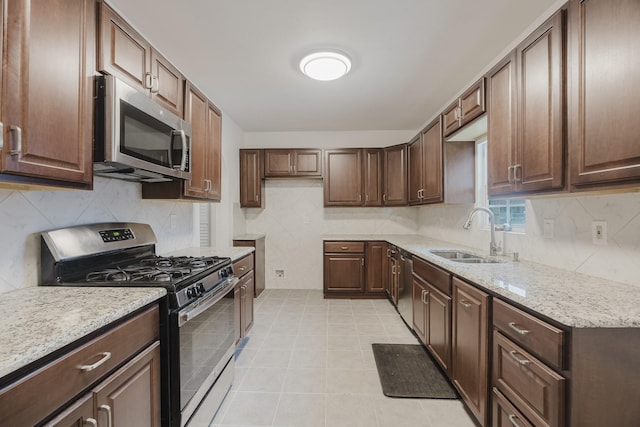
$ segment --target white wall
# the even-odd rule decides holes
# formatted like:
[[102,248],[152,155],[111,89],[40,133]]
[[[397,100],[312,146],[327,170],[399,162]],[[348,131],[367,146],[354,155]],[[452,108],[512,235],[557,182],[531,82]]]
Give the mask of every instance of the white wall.
[[[37,286],[40,267],[40,231],[87,223],[115,221],[125,221],[150,223],[158,239],[157,252],[165,252],[192,246],[194,229],[192,204],[178,202],[141,200],[141,184],[95,177],[93,191],[14,191],[0,189],[0,246],[2,253],[0,257],[0,293],[14,289],[31,286]],[[175,216],[175,228],[171,227],[171,216]]]

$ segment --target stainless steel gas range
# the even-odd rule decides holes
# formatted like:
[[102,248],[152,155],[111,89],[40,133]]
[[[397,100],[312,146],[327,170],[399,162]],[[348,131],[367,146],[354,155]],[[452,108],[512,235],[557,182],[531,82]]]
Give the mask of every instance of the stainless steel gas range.
[[137,223],[103,223],[78,226],[48,231],[41,234],[41,286],[99,286],[122,287],[125,292],[127,287],[164,287],[167,291],[166,315],[161,319],[162,375],[162,426],[184,426],[194,419],[211,419],[229,390],[233,377],[233,363],[235,323],[233,292],[237,279],[234,274],[230,258],[214,257],[162,257],[155,254],[156,237],[149,225]]

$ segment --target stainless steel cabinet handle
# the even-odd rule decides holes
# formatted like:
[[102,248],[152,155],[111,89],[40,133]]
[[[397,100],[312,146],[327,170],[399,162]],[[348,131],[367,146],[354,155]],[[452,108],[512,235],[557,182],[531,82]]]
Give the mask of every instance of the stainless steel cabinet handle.
[[509,184],[513,184],[514,182],[513,178],[512,178],[514,167],[515,166],[509,166],[508,169],[508,174],[507,179]]
[[387,251],[387,257],[390,257],[391,255],[390,250],[388,247],[386,251]]
[[524,358],[518,357],[519,353],[518,353],[514,350],[513,350],[509,352],[510,356],[518,363],[525,366],[530,364],[530,361]]
[[212,183],[211,180],[207,179],[204,180],[205,185],[204,192],[210,192],[212,187]]
[[473,305],[462,298],[459,302],[459,304],[466,308],[469,308]]
[[[513,166],[514,168],[514,182],[519,183],[517,182],[522,182],[522,166],[521,164],[517,164]],[[518,175],[518,170],[520,170],[520,175]]]
[[0,122],[0,150],[2,150],[4,146],[4,133],[3,124],[4,123]]
[[157,76],[154,75],[152,76],[151,93],[155,93],[154,94],[159,92],[159,80]]
[[511,424],[515,427],[522,427],[522,425],[517,421],[518,419],[517,415],[511,414],[508,416],[508,418]]
[[361,265],[364,266],[364,263],[365,261],[363,257],[361,260]]
[[518,327],[518,325],[514,322],[509,322],[508,325],[509,327],[518,333],[522,335],[525,335],[530,333],[532,331]]
[[240,272],[241,271],[243,271],[247,268],[244,266],[243,266],[239,267]]
[[258,202],[258,199],[259,197],[257,193],[255,196],[255,201]]
[[341,250],[348,250],[348,247],[346,246],[341,246]]
[[84,425],[88,425],[92,427],[98,427],[97,421],[93,418],[86,418],[83,423]]
[[358,197],[359,202],[363,201],[362,200],[362,196],[363,195],[359,194]]
[[22,131],[20,127],[16,126],[9,126],[9,130],[11,134],[11,146],[9,152],[10,156],[20,155],[22,148]]
[[428,299],[429,291],[425,290],[422,290],[422,294],[421,296],[422,302],[426,305],[428,305]]
[[98,411],[105,412],[107,416],[107,427],[112,427],[113,423],[112,416],[112,411],[109,405],[101,405],[98,407]]
[[153,85],[153,81],[152,83],[153,77],[151,72],[147,72],[146,74],[145,72],[145,81],[144,85],[145,89],[151,89]]
[[93,364],[89,365],[80,365],[76,367],[84,372],[88,372],[93,370],[97,368],[103,364],[108,360],[111,358],[111,352],[103,352],[98,354],[103,356],[102,357],[102,358]]
[[387,202],[386,201],[386,194],[383,194],[383,201]]
[[461,120],[461,116],[460,111],[461,111],[460,107],[456,107],[454,110],[454,120],[458,121]]

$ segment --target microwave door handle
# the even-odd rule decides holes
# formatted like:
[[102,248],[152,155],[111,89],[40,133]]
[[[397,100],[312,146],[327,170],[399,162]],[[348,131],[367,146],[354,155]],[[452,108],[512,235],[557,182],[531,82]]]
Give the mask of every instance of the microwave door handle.
[[181,161],[180,168],[181,171],[185,171],[186,169],[187,160],[188,152],[187,153],[188,145],[185,131],[180,129],[181,130],[176,130],[175,129],[174,134],[179,134],[181,138],[182,144],[182,157]]

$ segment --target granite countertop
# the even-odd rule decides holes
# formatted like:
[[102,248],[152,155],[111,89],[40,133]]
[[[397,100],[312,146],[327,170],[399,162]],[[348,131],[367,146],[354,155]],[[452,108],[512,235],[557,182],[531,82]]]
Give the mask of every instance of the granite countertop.
[[525,261],[513,262],[510,257],[494,257],[503,262],[486,264],[466,264],[448,260],[432,254],[429,250],[444,249],[455,249],[470,252],[486,257],[489,253],[449,242],[413,235],[325,235],[323,240],[386,241],[397,246],[458,276],[468,280],[506,299],[519,304],[561,324],[571,327],[581,328],[602,327],[640,327],[640,291],[634,286]]
[[237,235],[233,237],[233,240],[258,240],[267,236],[263,233],[261,234],[247,234]]
[[166,290],[162,288],[127,288],[125,293],[122,288],[98,287],[29,287],[0,294],[0,378],[1,378],[89,334],[166,295]]
[[230,257],[233,262],[255,251],[255,247],[190,247],[192,248],[183,249],[163,254],[165,256],[192,256],[196,257],[201,256],[217,256]]

